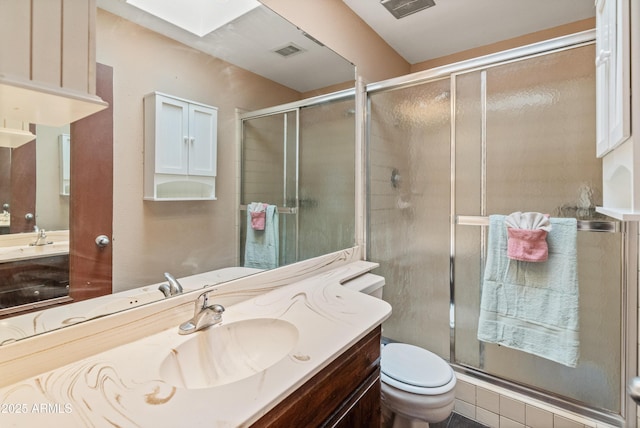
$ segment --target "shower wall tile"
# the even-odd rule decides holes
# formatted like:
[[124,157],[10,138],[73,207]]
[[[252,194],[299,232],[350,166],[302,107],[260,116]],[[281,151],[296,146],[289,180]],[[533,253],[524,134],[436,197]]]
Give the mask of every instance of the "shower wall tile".
[[525,422],[528,427],[533,428],[547,428],[553,426],[553,413],[546,411],[531,405],[525,405]]
[[[465,374],[457,373],[456,397],[454,411],[470,419],[490,427],[503,428],[615,428],[608,424],[589,419],[526,396],[488,383]],[[496,398],[499,405],[496,410]]]
[[494,413],[482,408],[477,408],[476,413],[476,418],[478,422],[492,428],[500,428],[500,418],[498,414]]
[[517,422],[521,424],[525,424],[525,406],[523,402],[501,395],[500,398],[500,415]]
[[503,416],[500,416],[500,428],[526,428],[524,427],[526,426],[521,423],[514,421]]
[[470,383],[464,381],[458,380],[455,393],[456,398],[465,402],[475,405],[476,403],[476,386]]
[[477,402],[476,404],[478,407],[497,414],[500,413],[500,394],[478,386],[476,396]]
[[554,428],[584,428],[584,424],[579,423],[568,419],[558,415],[554,415],[554,422],[553,424]]
[[454,407],[454,411],[459,414],[473,420],[476,420],[476,406],[473,404],[457,399],[456,398]]

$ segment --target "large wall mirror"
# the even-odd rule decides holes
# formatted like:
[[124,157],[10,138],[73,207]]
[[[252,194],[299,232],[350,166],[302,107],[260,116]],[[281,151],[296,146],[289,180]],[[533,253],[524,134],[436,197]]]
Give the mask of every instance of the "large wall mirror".
[[[220,272],[208,285],[252,273],[257,269],[243,269],[246,210],[248,202],[265,202],[296,209],[283,211],[283,248],[296,249],[281,256],[283,265],[354,245],[355,237],[354,184],[355,121],[353,97],[343,96],[318,102],[325,94],[345,93],[354,87],[355,71],[353,65],[261,4],[215,30],[201,37],[119,0],[97,0],[96,61],[111,68],[113,91],[113,206],[113,235],[109,236],[112,253],[112,296],[125,295],[127,305],[111,298],[97,313],[94,299],[61,305],[34,313],[19,314],[0,320],[0,344],[138,304],[165,298],[156,285],[165,281],[164,271],[178,278],[209,272]],[[216,201],[143,201],[144,96],[155,91],[218,107],[218,147]],[[66,211],[75,194],[61,195],[59,137],[71,133],[71,153],[75,145],[72,130],[36,128],[37,145],[46,139],[55,149],[55,155],[37,146],[37,174],[55,164],[56,178],[37,178],[38,200],[36,225],[49,229],[66,229]],[[260,162],[260,167],[273,170],[272,180],[292,180],[287,170],[300,170],[298,189],[275,198],[241,181],[252,176],[252,162],[246,162],[247,150],[239,135],[251,135],[251,144],[265,161],[271,156],[280,157],[277,163]],[[264,140],[274,122],[281,126],[293,104],[296,116],[298,159],[292,159],[287,144]],[[337,191],[345,200],[339,204],[340,215],[332,214],[330,202]],[[302,244],[324,236],[340,237],[314,248]],[[255,111],[267,111],[273,118],[263,121],[249,116]],[[78,224],[87,219],[73,218],[69,225],[70,235]],[[336,146],[344,147],[337,163]],[[96,235],[76,238],[94,242]],[[85,168],[94,168],[93,159]],[[287,166],[275,165],[284,159]]]

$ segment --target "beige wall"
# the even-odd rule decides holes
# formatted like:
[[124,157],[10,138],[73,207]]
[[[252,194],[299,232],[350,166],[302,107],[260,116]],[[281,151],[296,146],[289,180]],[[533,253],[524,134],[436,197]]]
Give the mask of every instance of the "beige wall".
[[70,130],[69,125],[58,128],[38,125],[36,132],[37,137],[36,144],[36,181],[37,185],[36,198],[36,223],[39,227],[49,230],[65,230],[69,228],[69,197],[60,195],[60,158],[58,137],[62,134],[69,134]]
[[[97,19],[97,62],[114,67],[114,168],[113,289],[117,291],[162,281],[164,271],[170,271],[177,277],[237,264],[236,219],[238,210],[236,197],[237,157],[235,108],[253,110],[300,99],[301,94],[225,62],[190,48],[103,11],[99,9]],[[192,202],[143,202],[143,95],[158,91],[218,107],[218,157],[217,200]]]
[[595,18],[590,18],[584,20],[532,33],[522,36],[483,46],[415,64],[410,67],[412,73],[437,67],[490,54],[506,50],[563,36],[587,30],[591,30],[595,28]]

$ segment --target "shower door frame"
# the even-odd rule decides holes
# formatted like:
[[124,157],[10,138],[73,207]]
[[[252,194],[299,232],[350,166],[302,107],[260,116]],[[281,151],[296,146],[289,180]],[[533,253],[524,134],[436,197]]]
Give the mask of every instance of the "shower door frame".
[[[456,218],[455,189],[455,151],[456,147],[455,128],[455,76],[545,54],[588,45],[595,44],[595,29],[569,35],[431,69],[409,75],[365,85],[366,112],[365,117],[369,121],[370,101],[369,95],[379,92],[405,88],[445,78],[451,78],[451,103],[450,184],[450,246],[449,287],[450,291],[449,314],[450,361],[455,370],[500,387],[551,403],[587,417],[617,426],[636,427],[636,405],[626,392],[626,383],[637,371],[638,333],[638,226],[636,222],[621,222],[620,231],[623,235],[622,243],[621,318],[621,411],[620,415],[602,411],[568,401],[557,395],[532,389],[481,371],[481,370],[455,363],[455,280],[454,275],[456,227],[458,223]],[[369,179],[366,188],[367,205],[365,240],[365,260],[370,253],[369,241],[370,227],[369,219],[370,195]],[[366,169],[370,165],[369,150],[366,150]],[[486,132],[484,122],[481,133]],[[370,147],[367,134],[366,147]]]

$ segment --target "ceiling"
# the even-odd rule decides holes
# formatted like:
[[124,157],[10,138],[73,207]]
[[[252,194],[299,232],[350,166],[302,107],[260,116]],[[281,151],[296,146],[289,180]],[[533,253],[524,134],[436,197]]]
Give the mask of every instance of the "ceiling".
[[[413,64],[564,24],[593,17],[595,13],[594,0],[435,0],[436,5],[397,20],[378,0],[341,0],[349,7],[409,63]],[[305,92],[354,79],[353,66],[329,49],[316,43],[296,28],[262,5],[229,24],[201,38],[145,13],[122,0],[97,0],[98,7],[137,23],[159,33],[299,91]],[[305,51],[282,59],[272,51],[292,43]]]
[[342,0],[396,51],[409,63],[413,64],[508,39],[526,34],[595,16],[594,0],[435,0],[436,5],[397,20],[378,0]]
[[[97,7],[191,47],[221,59],[303,93],[336,84],[355,80],[354,66],[331,50],[308,37],[296,27],[266,7],[260,6],[212,32],[201,37],[147,13],[122,0],[97,0]],[[276,50],[294,44],[301,52],[285,57],[273,52]]]

